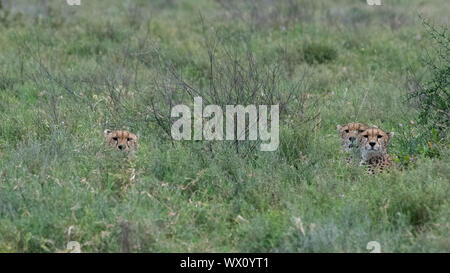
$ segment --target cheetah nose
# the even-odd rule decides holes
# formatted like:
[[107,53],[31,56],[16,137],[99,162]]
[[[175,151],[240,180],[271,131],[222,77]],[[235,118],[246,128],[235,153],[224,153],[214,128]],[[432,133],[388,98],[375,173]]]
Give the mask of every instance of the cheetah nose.
[[352,143],[356,138],[354,137],[349,137],[349,139]]
[[125,149],[125,146],[124,145],[120,145],[117,147],[121,150]]
[[369,142],[369,145],[372,147],[374,147],[376,143],[374,142]]

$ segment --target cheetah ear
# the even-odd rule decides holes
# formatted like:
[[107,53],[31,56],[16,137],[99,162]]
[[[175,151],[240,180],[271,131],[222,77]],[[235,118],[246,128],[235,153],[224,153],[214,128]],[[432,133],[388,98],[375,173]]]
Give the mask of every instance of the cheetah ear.
[[339,133],[340,132],[342,128],[342,126],[341,125],[337,125],[337,129]]
[[104,137],[106,137],[113,132],[109,129],[105,129],[107,130],[104,130]]
[[388,132],[387,134],[389,138],[389,140],[394,136],[394,132]]
[[372,128],[376,128],[379,129],[379,127],[375,125],[371,125]]

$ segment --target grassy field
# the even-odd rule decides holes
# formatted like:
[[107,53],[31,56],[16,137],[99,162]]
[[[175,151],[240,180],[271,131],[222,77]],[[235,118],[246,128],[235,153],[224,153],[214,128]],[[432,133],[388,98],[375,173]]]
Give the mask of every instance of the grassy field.
[[[382,252],[450,252],[450,148],[446,131],[440,134],[419,122],[420,108],[417,101],[408,101],[408,95],[431,77],[424,59],[439,59],[434,55],[435,42],[424,20],[437,28],[449,26],[450,3],[446,0],[382,0],[384,6],[368,6],[365,1],[301,1],[180,0],[162,1],[81,0],[81,6],[69,6],[63,1],[2,0],[0,12],[0,252],[62,252],[69,241],[79,241],[83,252],[369,252],[366,248],[368,241],[379,241]],[[170,106],[180,103],[192,105],[191,92],[214,104],[280,104],[280,146],[276,152],[261,152],[254,141],[173,141],[170,137]],[[388,173],[369,175],[357,164],[346,166],[335,126],[357,120],[395,133],[388,150],[399,166]],[[140,147],[134,156],[106,148],[103,139],[103,129],[129,129],[140,136]]]

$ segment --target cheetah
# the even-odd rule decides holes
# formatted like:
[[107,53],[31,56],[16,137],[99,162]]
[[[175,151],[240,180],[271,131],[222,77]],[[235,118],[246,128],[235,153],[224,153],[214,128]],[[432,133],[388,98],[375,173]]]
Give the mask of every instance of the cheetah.
[[106,143],[111,146],[123,151],[131,151],[135,150],[138,146],[138,137],[134,134],[128,131],[124,130],[117,130],[113,131],[108,129],[104,131],[104,135]]
[[392,166],[392,161],[390,157],[387,152],[387,146],[394,134],[393,132],[385,132],[380,129],[375,127],[371,127],[359,134],[358,141],[358,146],[360,151],[361,157],[360,166],[368,166],[368,173],[373,174],[377,172],[382,172]]
[[350,165],[353,159],[358,160],[360,159],[360,154],[359,150],[357,146],[359,134],[366,130],[366,129],[370,127],[364,124],[355,122],[352,122],[345,125],[338,125],[337,127],[341,142],[342,149],[347,153],[346,162],[347,165]]
[[370,127],[364,124],[355,122],[352,122],[342,126],[338,124],[337,128],[341,139],[341,145],[345,152],[349,152],[353,150],[357,145],[357,141],[358,135]]

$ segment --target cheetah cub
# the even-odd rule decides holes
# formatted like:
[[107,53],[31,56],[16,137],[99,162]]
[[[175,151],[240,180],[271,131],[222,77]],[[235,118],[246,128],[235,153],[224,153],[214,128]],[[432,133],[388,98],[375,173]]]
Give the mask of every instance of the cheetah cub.
[[338,125],[337,127],[341,142],[342,149],[348,154],[346,161],[347,165],[350,165],[353,159],[360,160],[360,154],[358,146],[358,138],[359,134],[365,131],[369,127],[363,123],[352,122],[345,125]]
[[138,146],[138,137],[134,134],[128,131],[124,130],[117,130],[113,131],[108,129],[104,131],[104,135],[106,143],[111,146],[120,150],[127,151],[131,151],[135,150]]
[[338,125],[337,127],[341,141],[342,149],[343,147],[344,151],[348,152],[352,151],[353,148],[357,148],[357,139],[360,133],[361,133],[370,127],[366,125],[361,123],[354,122],[352,122],[342,126]]
[[394,135],[394,132],[388,132],[386,133],[380,129],[375,127],[371,127],[361,133],[358,138],[358,145],[361,155],[361,160],[360,165],[368,166],[368,173],[373,175],[376,171],[381,173],[392,165],[392,161],[390,157],[387,153],[387,146],[389,142]]

